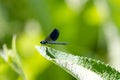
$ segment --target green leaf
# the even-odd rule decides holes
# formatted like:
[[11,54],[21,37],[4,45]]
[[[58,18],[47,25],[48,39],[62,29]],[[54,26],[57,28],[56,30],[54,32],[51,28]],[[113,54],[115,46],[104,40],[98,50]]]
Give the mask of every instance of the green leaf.
[[22,80],[26,80],[25,77],[25,75],[22,69],[22,68],[19,58],[17,54],[16,47],[16,36],[13,36],[12,45],[12,49],[8,49],[5,43],[3,46],[3,51],[0,55],[0,57],[2,57],[5,62],[18,74],[20,75],[19,79],[21,80],[22,77]]
[[50,47],[44,46],[35,46],[39,53],[44,57],[49,60],[53,62],[65,70],[70,74],[76,78],[76,79],[81,80],[120,80],[120,72],[116,71],[115,69],[110,67],[108,64],[104,64],[103,62],[93,59],[90,58],[77,56],[67,53],[56,50]]

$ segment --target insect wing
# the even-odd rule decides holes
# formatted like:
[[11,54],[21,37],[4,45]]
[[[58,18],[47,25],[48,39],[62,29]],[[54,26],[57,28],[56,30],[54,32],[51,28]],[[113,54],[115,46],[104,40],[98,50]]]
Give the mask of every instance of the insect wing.
[[59,35],[59,31],[56,29],[54,29],[51,33],[45,40],[46,41],[53,41],[57,40],[57,39]]

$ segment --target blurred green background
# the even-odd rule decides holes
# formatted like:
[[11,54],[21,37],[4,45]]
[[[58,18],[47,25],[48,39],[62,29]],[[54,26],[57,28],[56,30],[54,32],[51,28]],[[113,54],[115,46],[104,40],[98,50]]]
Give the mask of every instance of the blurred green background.
[[[118,0],[0,0],[0,48],[2,51],[2,47],[5,42],[9,48],[11,48],[12,40],[13,35],[16,34],[17,36],[17,50],[23,69],[24,72],[28,80],[76,80],[76,79],[54,64],[48,61],[41,56],[35,49],[35,45],[41,45],[40,42],[42,40],[49,35],[50,32],[55,28],[56,28],[60,31],[60,35],[58,40],[56,41],[64,42],[68,42],[69,44],[64,46],[58,45],[47,45],[62,51],[68,52],[75,55],[90,57],[96,59],[98,59],[107,63],[109,62],[108,49],[109,43],[106,39],[106,37],[104,33],[104,24],[109,23],[107,22],[113,23],[117,26],[115,27],[119,32],[120,24],[120,1]],[[2,58],[0,58],[0,80],[18,80],[19,75],[6,64]]]

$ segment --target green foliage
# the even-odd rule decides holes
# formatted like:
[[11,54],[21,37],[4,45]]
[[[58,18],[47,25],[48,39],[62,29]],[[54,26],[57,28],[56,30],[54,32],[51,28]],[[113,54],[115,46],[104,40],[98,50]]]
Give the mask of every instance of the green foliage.
[[3,45],[3,51],[0,55],[6,63],[6,65],[7,63],[9,67],[10,66],[21,78],[22,76],[22,80],[26,80],[25,77],[25,75],[21,66],[20,59],[19,61],[18,55],[16,49],[16,36],[13,37],[12,45],[12,49],[7,49],[7,46],[5,45]]
[[68,53],[62,52],[46,46],[36,46],[36,48],[40,54],[46,58],[47,59],[53,62],[64,69],[65,70],[70,74],[74,76],[76,79],[81,80],[120,80],[120,72],[116,71],[113,67],[112,69],[109,65],[107,65],[100,61],[85,57],[75,56]]

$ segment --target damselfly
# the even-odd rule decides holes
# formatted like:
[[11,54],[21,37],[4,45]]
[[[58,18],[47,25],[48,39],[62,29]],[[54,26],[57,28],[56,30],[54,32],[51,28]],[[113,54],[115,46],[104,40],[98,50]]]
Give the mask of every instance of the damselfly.
[[68,43],[66,42],[55,42],[58,38],[59,37],[59,33],[58,29],[55,28],[46,39],[41,41],[40,43],[43,44],[53,44],[66,45]]

